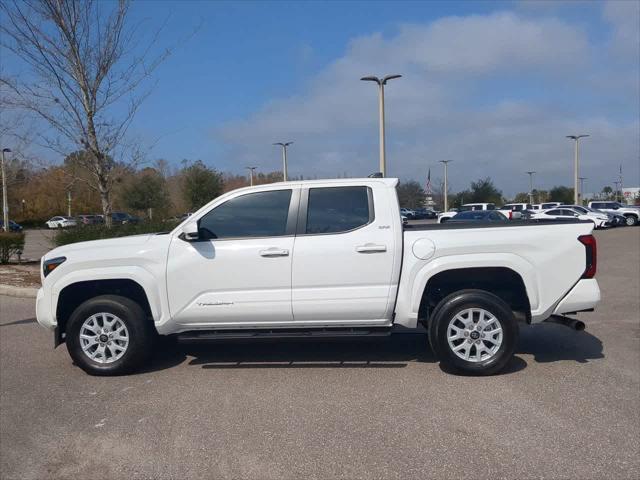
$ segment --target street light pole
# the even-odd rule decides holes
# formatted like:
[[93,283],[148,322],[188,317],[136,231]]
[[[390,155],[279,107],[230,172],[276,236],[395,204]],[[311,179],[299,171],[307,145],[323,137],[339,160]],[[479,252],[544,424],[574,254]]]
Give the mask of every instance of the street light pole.
[[255,167],[244,167],[249,170],[250,174],[250,186],[253,186],[254,184],[254,171],[257,167],[253,166]]
[[292,141],[288,142],[281,142],[273,143],[273,145],[278,145],[282,147],[283,159],[283,181],[287,181],[288,177],[287,170],[287,147],[294,143],[295,142]]
[[533,171],[528,171],[526,172],[529,176],[529,203],[532,204],[534,203],[533,198],[533,175],[537,172]]
[[577,205],[579,204],[579,193],[578,189],[579,171],[579,160],[578,156],[579,150],[579,146],[578,146],[580,138],[589,137],[589,135],[583,134],[578,135],[569,135],[565,137],[571,139],[575,141],[574,156],[574,204]]
[[369,76],[363,77],[359,80],[366,81],[372,81],[377,83],[379,94],[379,147],[380,165],[379,167],[383,177],[386,177],[386,158],[385,135],[385,117],[384,94],[384,87],[389,80],[401,78],[401,75],[395,74],[393,75],[388,75],[382,78],[379,78],[375,76]]
[[445,164],[444,165],[444,193],[443,191],[444,197],[444,212],[448,211],[448,163],[452,162],[452,160],[442,160],[438,162]]
[[584,201],[584,181],[588,178],[586,177],[579,177],[580,183],[580,196]]
[[3,197],[2,195],[3,205],[3,227],[5,232],[9,232],[8,200],[7,191],[7,186],[5,168],[5,153],[9,153],[12,151],[7,148],[3,148],[1,152],[1,165],[2,183]]

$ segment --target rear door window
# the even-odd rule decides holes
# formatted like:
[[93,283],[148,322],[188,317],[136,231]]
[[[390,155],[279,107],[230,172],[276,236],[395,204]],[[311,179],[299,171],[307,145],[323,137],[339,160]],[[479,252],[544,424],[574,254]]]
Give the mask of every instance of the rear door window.
[[373,219],[373,212],[369,202],[370,192],[367,186],[353,186],[351,187],[339,187],[313,188],[309,189],[307,216],[305,234],[312,234],[337,233],[350,231],[370,223]]

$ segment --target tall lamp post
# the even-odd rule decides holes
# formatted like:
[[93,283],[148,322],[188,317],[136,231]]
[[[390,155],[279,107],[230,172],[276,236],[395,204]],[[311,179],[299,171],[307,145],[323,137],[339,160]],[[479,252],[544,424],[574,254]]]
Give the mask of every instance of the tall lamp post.
[[379,88],[379,120],[380,164],[380,171],[383,177],[386,177],[386,162],[385,139],[385,118],[384,95],[384,87],[388,81],[394,79],[403,77],[397,73],[392,75],[388,75],[382,78],[379,78],[375,76],[369,76],[363,77],[359,80],[366,81],[372,81],[377,83]]
[[249,170],[250,174],[250,186],[253,186],[254,184],[254,170],[258,167],[252,166],[254,167],[248,167],[244,167]]
[[584,181],[587,180],[587,177],[579,177],[580,185],[580,196],[583,201],[584,199]]
[[568,135],[565,137],[574,140],[575,145],[574,152],[574,204],[577,205],[579,204],[579,193],[578,189],[579,173],[579,156],[578,158],[579,150],[579,138],[590,137],[586,134],[581,134],[579,135]]
[[616,201],[619,201],[619,197],[618,193],[621,187],[621,182],[619,181],[614,181],[615,189],[615,193],[614,191]]
[[278,145],[282,147],[283,159],[283,181],[287,181],[288,177],[287,170],[287,147],[294,143],[295,142],[292,141],[288,142],[281,142],[273,143],[273,145]]
[[532,204],[534,203],[533,196],[533,175],[537,172],[533,171],[528,171],[526,172],[529,176],[529,203]]
[[452,160],[442,160],[438,162],[445,164],[444,165],[444,190],[443,194],[444,198],[444,212],[448,211],[448,163],[452,162]]
[[3,227],[5,232],[9,232],[8,202],[7,193],[7,186],[5,168],[5,153],[9,153],[12,151],[8,148],[3,148],[1,152],[1,160],[2,187],[3,193],[2,199],[3,203]]

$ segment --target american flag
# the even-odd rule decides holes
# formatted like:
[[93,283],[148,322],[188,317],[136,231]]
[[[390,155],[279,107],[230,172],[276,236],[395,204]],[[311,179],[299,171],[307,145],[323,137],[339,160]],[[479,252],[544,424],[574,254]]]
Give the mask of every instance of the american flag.
[[431,182],[430,173],[430,169],[429,167],[428,173],[426,185],[426,192],[427,194],[431,194]]

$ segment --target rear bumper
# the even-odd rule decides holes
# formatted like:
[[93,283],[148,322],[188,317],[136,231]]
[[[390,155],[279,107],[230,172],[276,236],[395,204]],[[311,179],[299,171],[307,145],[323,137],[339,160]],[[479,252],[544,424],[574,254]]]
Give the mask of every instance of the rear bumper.
[[581,279],[558,304],[552,314],[562,314],[593,309],[599,303],[601,296],[599,286],[596,279]]

